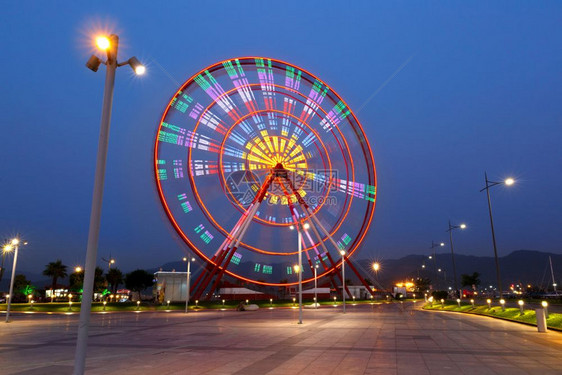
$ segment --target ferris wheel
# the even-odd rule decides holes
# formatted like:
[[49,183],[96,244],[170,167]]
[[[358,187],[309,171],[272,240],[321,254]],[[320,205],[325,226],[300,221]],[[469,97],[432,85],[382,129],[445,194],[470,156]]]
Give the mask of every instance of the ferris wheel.
[[286,62],[264,57],[246,57],[222,61],[205,68],[186,81],[173,96],[166,108],[159,125],[155,142],[154,161],[157,189],[166,214],[177,233],[191,250],[205,261],[205,267],[194,286],[194,298],[199,298],[210,284],[212,294],[224,275],[261,285],[288,286],[298,283],[295,266],[299,237],[305,262],[302,275],[304,283],[313,280],[316,268],[318,278],[326,276],[336,286],[343,257],[347,261],[363,241],[373,218],[376,198],[376,176],[372,151],[361,125],[349,107],[331,87],[306,70]]

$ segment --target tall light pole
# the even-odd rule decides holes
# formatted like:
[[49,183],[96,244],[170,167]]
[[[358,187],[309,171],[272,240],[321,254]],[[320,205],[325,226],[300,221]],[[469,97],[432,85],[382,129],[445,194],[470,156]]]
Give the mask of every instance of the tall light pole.
[[479,191],[481,192],[486,190],[490,221],[492,237],[495,260],[497,280],[499,292],[500,299],[503,298],[503,292],[500,273],[499,261],[497,251],[496,241],[494,227],[492,211],[491,205],[491,201],[489,189],[494,186],[502,184],[509,186],[513,185],[515,181],[513,178],[508,178],[501,182],[488,181],[487,174],[485,171],[485,187]]
[[438,273],[437,275],[436,260],[436,253],[435,248],[445,246],[445,242],[435,243],[432,239],[432,243],[430,249],[433,250],[432,256],[433,260],[433,265],[436,282],[437,284]]
[[116,69],[120,66],[130,65],[137,75],[145,74],[145,67],[134,57],[122,63],[117,62],[119,36],[112,34],[96,38],[97,47],[106,53],[106,61],[102,61],[98,56],[92,55],[86,64],[89,69],[96,72],[102,63],[106,65],[106,72],[98,148],[89,228],[82,299],[74,366],[74,375],[80,375],[84,373],[93,290],[98,244],[105,173],[112,107],[112,103]]
[[185,309],[185,313],[189,312],[188,311],[188,304],[190,297],[190,274],[191,276],[190,268],[191,262],[195,262],[195,258],[189,257],[184,257],[182,260],[187,262],[187,266],[186,287],[186,296]]
[[14,256],[12,270],[10,286],[8,298],[8,301],[6,314],[6,318],[5,322],[8,323],[10,322],[9,317],[10,315],[11,303],[13,296],[13,290],[15,278],[15,274],[17,262],[19,246],[20,241],[16,237],[9,242],[11,243],[4,247],[4,251],[7,252],[14,250]]
[[345,256],[346,252],[344,250],[340,250],[340,252],[342,259],[342,286],[343,306],[343,312],[345,315],[346,311],[346,292],[345,287],[346,289],[345,274]]
[[[451,225],[451,223],[449,219],[448,226],[448,230],[450,237],[450,242],[452,258],[453,271],[454,275],[454,279],[455,291],[459,292],[457,280],[456,265],[455,266],[454,250],[452,232],[455,229],[464,229],[466,228],[466,224],[455,225]],[[460,293],[458,297],[462,297],[462,293]]]
[[[298,263],[296,267],[295,267],[298,273],[299,307],[299,319],[298,324],[302,324],[302,313],[303,315],[302,308],[302,235],[300,227],[298,222],[295,226],[291,225],[290,228],[292,230],[297,229],[298,245]],[[302,226],[304,230],[308,229],[310,224],[304,223]]]
[[318,264],[315,264],[314,269],[314,281],[315,281],[314,285],[315,291],[314,296],[315,294],[314,300],[315,304],[315,308],[316,310],[318,306],[317,295],[317,274]]

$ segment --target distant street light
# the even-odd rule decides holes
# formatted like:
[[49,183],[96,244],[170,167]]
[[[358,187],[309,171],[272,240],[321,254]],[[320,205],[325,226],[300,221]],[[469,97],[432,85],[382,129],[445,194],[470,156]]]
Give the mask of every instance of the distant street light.
[[[186,296],[185,309],[185,313],[188,313],[188,305],[190,297],[190,274],[191,276],[190,268],[191,262],[195,262],[195,258],[191,257],[184,257],[183,260],[187,262],[186,286]],[[224,304],[224,299],[223,301],[223,306]]]
[[137,72],[130,59],[123,63],[117,62],[119,39],[117,35],[112,34],[108,36],[98,36],[95,41],[99,49],[104,52],[107,57],[105,63],[97,55],[92,55],[85,65],[95,73],[103,62],[106,66],[106,72],[99,140],[98,146],[92,203],[88,237],[83,288],[83,295],[79,321],[74,366],[74,375],[84,374],[87,348],[87,342],[92,300],[97,255],[103,193],[110,125],[116,68],[125,65],[129,65]]
[[455,289],[456,293],[459,293],[459,295],[462,299],[462,292],[461,294],[458,288],[457,277],[454,253],[453,239],[452,232],[455,229],[464,229],[466,228],[466,224],[455,225],[451,225],[451,223],[449,219],[448,226],[448,230],[450,237],[450,242],[452,258],[453,271],[454,275],[454,281]]
[[[4,253],[14,251],[14,257],[13,261],[12,270],[8,300],[6,314],[6,318],[5,322],[8,323],[10,322],[9,317],[10,315],[11,303],[13,296],[13,291],[18,254],[19,247],[20,241],[18,238],[15,238],[10,241],[10,243],[5,245],[3,249]],[[28,244],[24,241],[24,245]]]
[[488,181],[487,173],[485,171],[485,187],[479,191],[481,192],[486,190],[490,221],[492,237],[494,253],[495,259],[496,271],[499,294],[500,299],[503,298],[503,290],[501,280],[499,262],[497,251],[496,241],[494,227],[492,211],[490,194],[489,190],[491,187],[503,184],[503,185],[510,186],[514,184],[515,180],[512,178],[508,178],[501,182]]
[[82,272],[82,267],[78,266],[76,267],[75,268],[75,273],[79,273]]

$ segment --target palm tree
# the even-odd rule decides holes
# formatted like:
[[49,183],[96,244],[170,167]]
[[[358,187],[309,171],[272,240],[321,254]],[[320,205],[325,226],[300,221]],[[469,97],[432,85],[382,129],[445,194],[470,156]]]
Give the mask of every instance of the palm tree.
[[54,291],[56,284],[58,278],[63,278],[67,276],[67,271],[66,273],[67,266],[63,264],[59,258],[56,262],[51,262],[48,264],[43,272],[43,275],[48,276],[52,278],[51,295],[51,302],[53,302],[54,295]]
[[111,285],[111,290],[113,294],[116,294],[117,289],[119,285],[123,283],[123,274],[119,269],[115,268],[112,268],[107,272],[106,277],[107,282]]

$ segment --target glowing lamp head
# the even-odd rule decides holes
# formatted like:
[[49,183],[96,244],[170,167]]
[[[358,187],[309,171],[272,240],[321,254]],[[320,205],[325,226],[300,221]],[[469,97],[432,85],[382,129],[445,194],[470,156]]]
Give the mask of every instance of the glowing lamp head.
[[523,300],[519,300],[518,303],[521,307],[522,306],[524,305],[524,301]]
[[442,302],[440,303],[444,303],[444,299],[439,300]]
[[459,303],[462,301],[459,299],[456,300],[458,304]]
[[504,299],[500,299],[500,304],[504,305],[505,304],[505,300]]
[[377,262],[376,261],[373,265],[373,269],[376,271],[378,271],[380,268],[380,264]]
[[487,299],[487,303],[490,304],[491,303],[491,299]]
[[446,243],[442,242],[440,244],[441,247],[445,246],[445,244]]
[[135,57],[131,57],[128,61],[129,64],[135,73],[135,74],[140,75],[141,75],[145,74],[146,70],[146,67]]
[[109,38],[105,36],[99,36],[97,37],[96,38],[96,44],[99,49],[104,51],[110,48],[111,44]]
[[462,223],[464,224],[460,224],[459,228],[460,226],[460,229],[466,229],[467,225],[466,227],[466,224]]
[[474,299],[471,299],[470,302],[473,303],[474,303]]
[[294,230],[295,229],[294,225],[292,225],[288,228],[290,228],[290,230]]
[[508,178],[504,181],[505,185],[510,186],[514,184],[515,182],[516,181],[512,178]]
[[4,252],[9,252],[13,250],[13,249],[12,245],[8,244],[4,246],[3,249]]
[[11,240],[11,244],[14,246],[18,245],[20,241],[18,240],[20,239],[15,238]]
[[295,265],[294,268],[295,273],[299,273],[300,269],[300,266],[299,265]]
[[306,223],[303,225],[304,229],[309,229],[310,225],[307,223]]
[[183,261],[187,261],[187,257],[183,257]]
[[340,250],[340,254],[343,256],[344,256],[346,252],[344,250]]
[[80,266],[76,266],[78,267],[75,267],[75,272],[78,273],[82,271],[82,268]]
[[548,302],[546,301],[542,301],[541,303],[542,307],[547,307],[548,306]]

